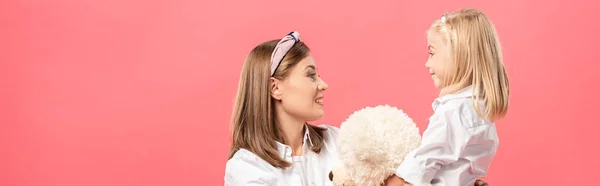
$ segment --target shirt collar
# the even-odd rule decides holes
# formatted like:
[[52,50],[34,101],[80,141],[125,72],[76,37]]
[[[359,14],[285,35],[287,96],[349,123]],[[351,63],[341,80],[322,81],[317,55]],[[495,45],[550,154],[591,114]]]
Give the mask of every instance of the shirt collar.
[[[292,151],[291,147],[276,140],[277,148],[282,158],[285,158],[285,156],[291,156]],[[307,146],[312,147],[313,145],[311,138],[310,140],[310,135],[307,124],[305,124],[304,128],[303,145],[302,143],[303,148]]]
[[466,87],[454,93],[445,95],[441,97],[435,99],[432,105],[434,112],[438,106],[450,100],[464,98],[469,98],[473,96],[473,89],[472,85],[467,87]]

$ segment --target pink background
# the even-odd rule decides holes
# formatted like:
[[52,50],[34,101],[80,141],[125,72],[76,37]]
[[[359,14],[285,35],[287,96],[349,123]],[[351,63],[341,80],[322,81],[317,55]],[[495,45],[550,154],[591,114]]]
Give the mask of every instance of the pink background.
[[421,131],[426,127],[436,93],[424,64],[427,58],[425,31],[431,22],[445,12],[464,7],[474,7],[485,11],[496,25],[502,42],[511,86],[510,109],[506,119],[498,123],[501,145],[487,180],[493,185],[594,185],[599,166],[597,149],[599,140],[597,116],[599,111],[598,86],[600,14],[595,12],[599,6],[594,1],[518,0],[478,1],[474,0],[439,1],[256,1],[76,0],[11,0],[0,2],[0,146],[0,185],[5,186],[134,186],[179,186],[222,185],[229,144],[228,123],[242,63],[248,52],[256,45],[267,40],[279,38],[296,29],[312,50],[323,77],[331,85],[325,95],[326,117],[315,124],[326,123],[337,126],[352,112],[365,106],[388,104],[402,108],[417,121]]

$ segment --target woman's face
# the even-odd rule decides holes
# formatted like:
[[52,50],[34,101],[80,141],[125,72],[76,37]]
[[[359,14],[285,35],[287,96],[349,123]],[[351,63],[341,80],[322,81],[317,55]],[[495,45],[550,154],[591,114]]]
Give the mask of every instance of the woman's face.
[[291,68],[288,75],[284,80],[278,81],[275,84],[276,88],[274,90],[273,98],[280,100],[284,111],[289,115],[301,120],[307,121],[311,121],[320,119],[324,116],[324,112],[323,108],[324,104],[323,99],[323,92],[329,87],[324,80],[320,78],[314,59],[310,55]]

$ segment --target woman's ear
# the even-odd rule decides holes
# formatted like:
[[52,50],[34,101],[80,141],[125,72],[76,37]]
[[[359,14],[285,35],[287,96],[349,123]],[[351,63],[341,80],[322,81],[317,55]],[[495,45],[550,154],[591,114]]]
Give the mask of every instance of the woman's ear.
[[269,78],[270,88],[270,94],[272,98],[277,100],[281,100],[282,95],[281,91],[280,82],[278,79],[271,77]]

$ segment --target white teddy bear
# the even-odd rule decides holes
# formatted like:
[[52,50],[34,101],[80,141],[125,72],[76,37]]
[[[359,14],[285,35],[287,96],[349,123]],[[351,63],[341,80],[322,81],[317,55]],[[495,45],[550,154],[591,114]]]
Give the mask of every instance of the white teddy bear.
[[340,161],[338,167],[335,167],[330,174],[330,178],[336,186],[349,186],[353,185],[362,186],[377,186],[382,184],[389,176],[393,175],[397,168],[411,150],[415,149],[420,145],[421,139],[418,128],[412,119],[406,115],[403,111],[388,105],[381,105],[374,107],[367,107],[357,111],[352,114],[342,123],[337,141],[338,150]]

